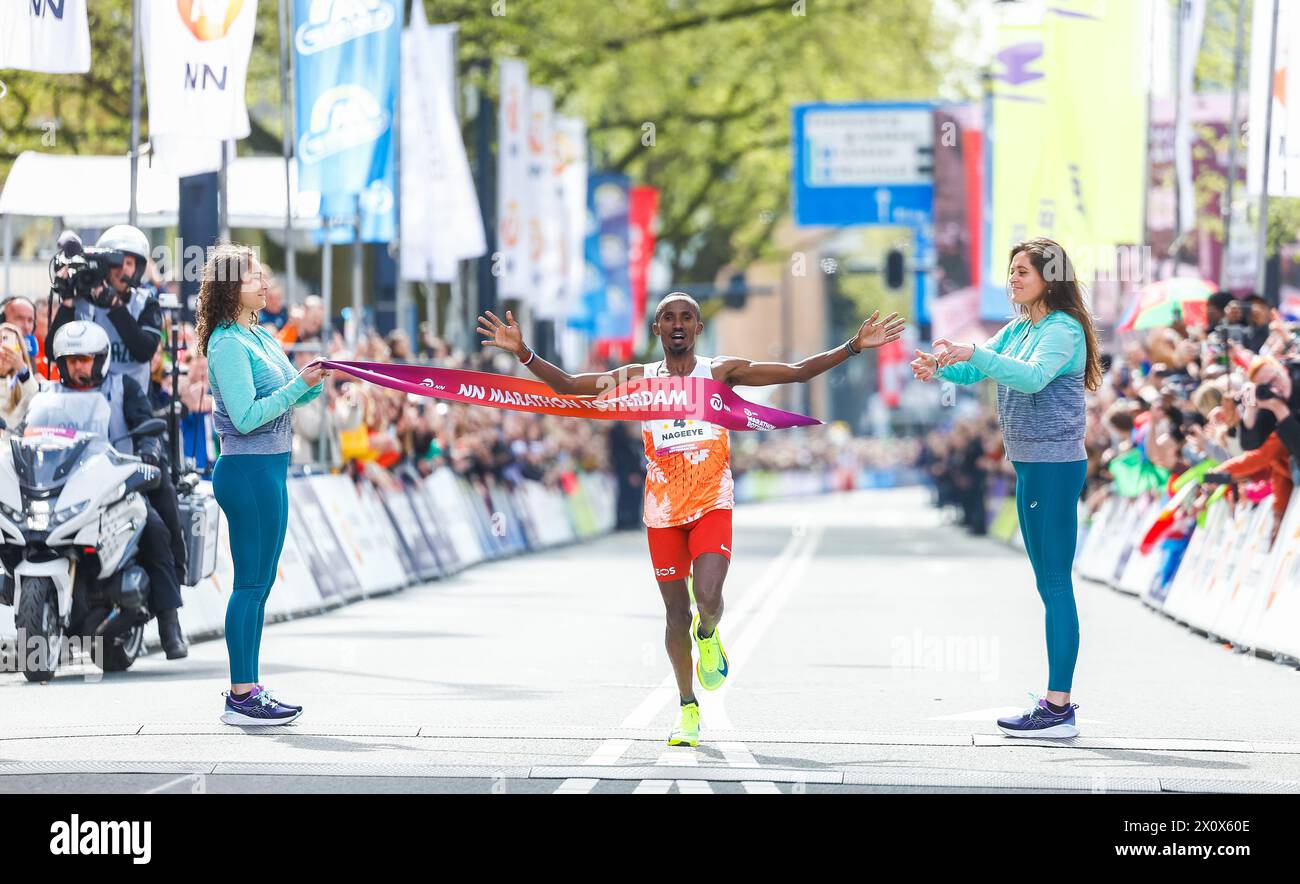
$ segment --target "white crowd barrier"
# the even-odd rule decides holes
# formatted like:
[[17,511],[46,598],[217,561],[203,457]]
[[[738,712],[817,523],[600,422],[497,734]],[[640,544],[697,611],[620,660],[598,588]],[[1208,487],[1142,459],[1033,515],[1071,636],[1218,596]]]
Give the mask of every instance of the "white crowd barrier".
[[[499,486],[483,491],[444,468],[423,479],[411,473],[407,482],[381,487],[364,478],[359,483],[344,475],[293,476],[288,480],[289,522],[275,582],[267,603],[268,622],[315,613],[352,601],[392,591],[454,573],[478,562],[549,548],[611,531],[616,523],[616,488],[612,477],[601,473],[578,475],[561,491],[527,479],[514,489]],[[195,586],[182,586],[181,622],[191,639],[221,634],[234,577],[227,522],[220,513],[217,564],[214,573]],[[0,605],[0,638],[15,635],[11,608]],[[157,645],[156,625],[147,630],[152,644]]]
[[736,503],[745,503],[814,495],[858,489],[890,488],[924,483],[925,479],[921,472],[913,468],[891,468],[855,470],[847,468],[830,469],[782,470],[746,470],[735,477],[733,493]]
[[1300,658],[1300,493],[1291,498],[1274,542],[1274,508],[1271,496],[1257,503],[1217,500],[1208,507],[1204,524],[1194,530],[1179,563],[1167,583],[1161,580],[1166,554],[1161,543],[1143,555],[1139,545],[1169,498],[1151,495],[1133,499],[1113,498],[1105,502],[1092,519],[1075,563],[1078,575],[1139,596],[1145,604],[1194,629],[1244,650],[1261,652],[1288,659]]

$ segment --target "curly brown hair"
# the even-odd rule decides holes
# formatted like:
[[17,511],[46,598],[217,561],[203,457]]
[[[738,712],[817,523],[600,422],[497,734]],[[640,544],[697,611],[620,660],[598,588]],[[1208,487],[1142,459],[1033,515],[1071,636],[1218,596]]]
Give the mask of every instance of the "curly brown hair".
[[[1053,240],[1041,237],[1020,242],[1012,247],[1008,260],[1008,271],[1017,254],[1024,252],[1028,254],[1030,263],[1044,280],[1046,287],[1043,297],[1047,310],[1059,310],[1075,318],[1083,328],[1086,343],[1085,388],[1095,392],[1101,385],[1100,348],[1093,318],[1087,307],[1082,284],[1076,279],[1073,265],[1062,246]],[[1022,315],[1027,315],[1027,308],[1022,307],[1017,311]]]
[[249,278],[251,261],[255,256],[254,250],[248,246],[226,242],[221,242],[211,249],[204,267],[196,308],[196,331],[199,353],[206,356],[208,341],[217,327],[235,321],[240,308],[240,291],[244,282]]

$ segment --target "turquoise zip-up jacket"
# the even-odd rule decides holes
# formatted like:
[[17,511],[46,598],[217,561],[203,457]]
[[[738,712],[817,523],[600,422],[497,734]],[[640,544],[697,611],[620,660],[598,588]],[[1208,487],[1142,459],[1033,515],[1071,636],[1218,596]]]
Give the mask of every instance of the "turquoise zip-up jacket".
[[222,454],[271,454],[287,452],[292,449],[291,408],[311,402],[323,392],[323,382],[309,388],[274,337],[259,326],[250,331],[234,322],[217,327],[211,334],[206,349],[209,362],[209,375],[214,401],[214,425],[220,437]]
[[983,345],[976,345],[969,361],[948,366],[937,373],[938,378],[966,385],[987,378],[998,383],[998,411],[1008,460],[1026,462],[1065,462],[1086,459],[1084,444],[1085,419],[1084,380],[1087,356],[1085,331],[1079,321],[1063,311],[1053,311],[1035,324],[1025,315],[1012,320]]

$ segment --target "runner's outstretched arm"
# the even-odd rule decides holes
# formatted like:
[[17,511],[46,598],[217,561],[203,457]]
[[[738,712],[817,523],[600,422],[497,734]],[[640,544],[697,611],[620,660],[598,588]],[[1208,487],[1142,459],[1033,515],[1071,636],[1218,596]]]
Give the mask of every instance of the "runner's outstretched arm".
[[484,337],[480,344],[495,346],[512,354],[541,380],[557,393],[572,395],[598,395],[631,379],[641,377],[643,367],[639,364],[628,364],[608,372],[572,374],[538,356],[523,342],[521,328],[513,321],[512,311],[507,311],[504,323],[489,310],[478,317],[479,327],[475,330]]
[[[728,357],[715,364],[714,378],[734,386],[760,386],[808,381],[855,355],[842,345],[833,349],[807,358],[796,363],[755,362],[742,358]],[[879,347],[901,338],[906,323],[896,312],[881,320],[877,309],[862,325],[857,335],[851,341],[854,350]]]

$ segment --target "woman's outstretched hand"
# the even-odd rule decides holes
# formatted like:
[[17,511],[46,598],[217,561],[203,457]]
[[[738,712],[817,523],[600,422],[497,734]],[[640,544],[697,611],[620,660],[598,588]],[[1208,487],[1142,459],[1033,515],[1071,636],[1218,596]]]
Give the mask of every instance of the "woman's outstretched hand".
[[879,309],[864,321],[855,339],[854,344],[858,349],[875,348],[900,339],[906,325],[906,320],[899,317],[897,313],[892,313],[883,319],[879,319]]
[[956,363],[968,361],[974,353],[974,345],[965,343],[957,343],[944,338],[940,338],[934,342],[934,356],[937,357],[939,369]]
[[478,326],[475,331],[485,337],[480,343],[485,346],[495,346],[522,359],[525,348],[522,337],[522,331],[513,319],[512,311],[507,310],[504,322],[491,312],[487,311],[478,317]]
[[915,351],[916,357],[910,364],[916,379],[927,382],[934,378],[937,368],[937,360],[935,356],[924,352],[919,349]]

